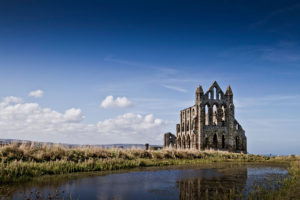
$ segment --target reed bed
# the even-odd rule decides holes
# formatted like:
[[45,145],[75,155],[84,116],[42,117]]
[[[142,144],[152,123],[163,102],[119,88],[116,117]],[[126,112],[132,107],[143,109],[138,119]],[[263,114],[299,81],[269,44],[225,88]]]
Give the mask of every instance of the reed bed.
[[52,146],[44,145],[14,144],[0,147],[0,163],[8,163],[17,161],[30,162],[34,162],[38,163],[42,162],[61,161],[71,161],[76,163],[83,162],[90,160],[120,159],[124,160],[147,159],[214,159],[239,160],[252,161],[267,160],[271,158],[267,156],[249,154],[233,153],[222,151],[213,151],[215,150],[207,151],[183,150],[175,150],[169,149],[156,151],[154,150],[128,149],[130,150],[116,149],[105,149],[97,147],[87,147],[67,148],[63,146],[57,145]]
[[268,156],[218,151],[205,151],[181,150],[176,150],[168,149],[156,151],[149,150],[133,149],[126,150],[122,149],[105,149],[97,147],[84,147],[70,148],[58,145],[38,145],[25,143],[27,144],[12,144],[0,147],[0,184],[9,183],[30,179],[34,177],[45,175],[73,173],[74,172],[81,172],[100,171],[152,166],[178,165],[183,164],[194,164],[206,162],[278,162],[289,163],[293,161],[295,162],[300,160],[299,156]]
[[299,155],[294,157],[299,159],[298,160],[292,161],[290,161],[288,169],[289,177],[285,178],[279,189],[274,191],[270,191],[263,187],[256,188],[256,191],[249,195],[248,199],[281,199],[300,199],[300,164]]

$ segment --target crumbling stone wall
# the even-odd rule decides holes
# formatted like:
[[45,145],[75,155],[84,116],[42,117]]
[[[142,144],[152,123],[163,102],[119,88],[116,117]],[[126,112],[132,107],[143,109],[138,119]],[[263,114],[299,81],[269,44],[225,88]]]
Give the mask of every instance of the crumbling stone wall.
[[167,133],[165,133],[164,136],[164,148],[176,148],[176,136],[173,134],[169,132]]
[[176,147],[183,149],[199,149],[197,150],[213,149],[226,150],[236,152],[242,152],[247,153],[247,139],[245,135],[245,132],[242,127],[235,118],[235,110],[233,102],[233,94],[230,86],[228,86],[226,92],[224,93],[217,83],[216,80],[205,94],[201,86],[197,87],[196,94],[195,105],[185,109],[180,112],[180,124],[176,124]]

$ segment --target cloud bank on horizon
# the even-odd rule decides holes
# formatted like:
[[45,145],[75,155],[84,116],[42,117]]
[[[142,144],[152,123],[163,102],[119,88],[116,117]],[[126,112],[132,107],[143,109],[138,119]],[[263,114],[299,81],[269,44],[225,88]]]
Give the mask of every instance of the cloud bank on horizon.
[[[142,143],[151,142],[156,144],[160,142],[165,121],[154,117],[153,114],[144,115],[132,113],[127,113],[95,123],[82,123],[85,117],[80,108],[71,108],[62,113],[49,108],[43,108],[37,103],[25,102],[20,98],[12,96],[4,97],[0,104],[0,131],[2,138],[13,139],[22,139],[38,141],[81,144],[102,144],[125,143]],[[121,105],[124,105],[122,101],[121,97]]]

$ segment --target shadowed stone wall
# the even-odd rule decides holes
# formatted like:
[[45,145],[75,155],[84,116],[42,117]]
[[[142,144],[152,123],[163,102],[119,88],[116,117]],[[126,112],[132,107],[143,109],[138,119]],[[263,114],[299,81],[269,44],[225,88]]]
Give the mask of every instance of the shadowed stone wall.
[[165,133],[164,136],[164,148],[169,148],[167,147],[174,148],[176,147],[176,136],[173,134],[169,132],[167,133]]

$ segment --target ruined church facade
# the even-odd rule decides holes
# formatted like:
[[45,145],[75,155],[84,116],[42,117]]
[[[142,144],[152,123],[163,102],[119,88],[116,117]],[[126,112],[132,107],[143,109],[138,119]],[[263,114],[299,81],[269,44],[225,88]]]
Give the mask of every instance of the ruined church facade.
[[195,149],[200,150],[213,149],[247,153],[247,139],[245,135],[245,132],[242,127],[235,118],[235,108],[233,102],[233,93],[230,86],[228,86],[225,93],[221,89],[216,81],[215,81],[208,90],[208,91],[204,93],[202,88],[199,84],[195,94],[195,105],[187,108],[180,111],[180,123],[176,125],[176,139],[170,135],[165,135],[165,146],[171,146],[180,149]]

